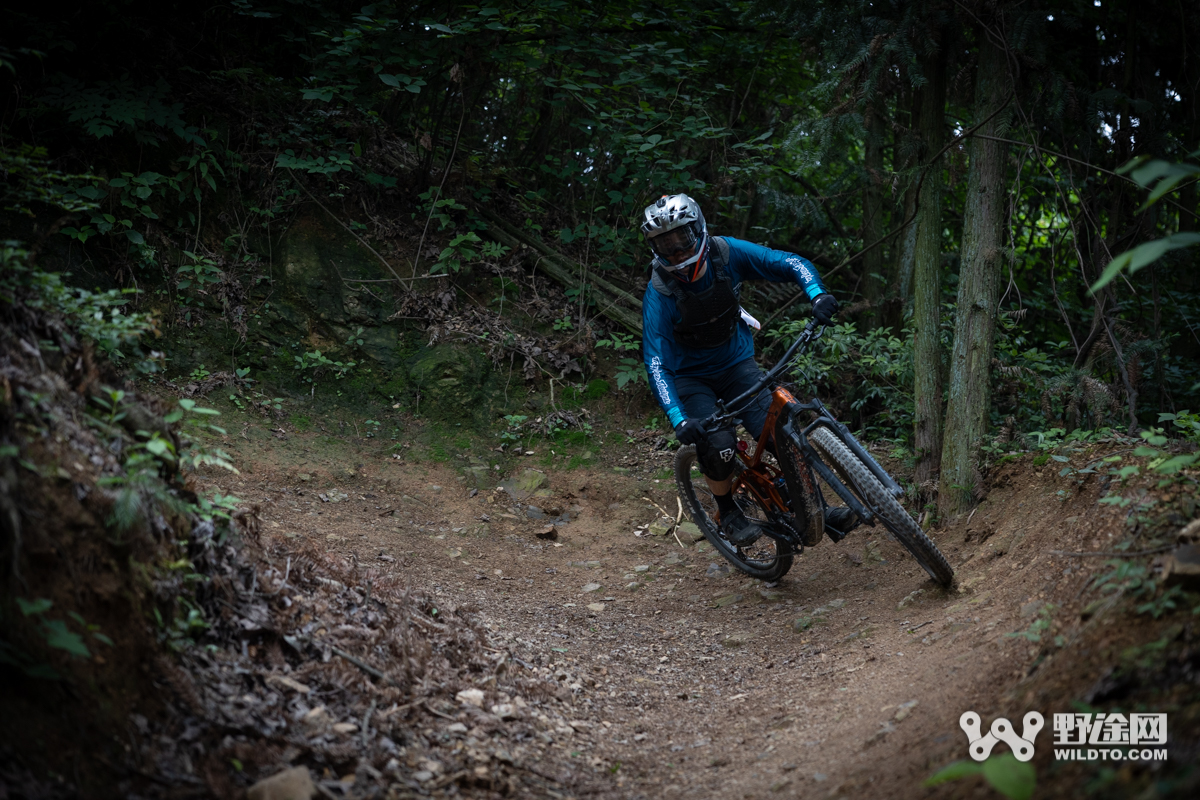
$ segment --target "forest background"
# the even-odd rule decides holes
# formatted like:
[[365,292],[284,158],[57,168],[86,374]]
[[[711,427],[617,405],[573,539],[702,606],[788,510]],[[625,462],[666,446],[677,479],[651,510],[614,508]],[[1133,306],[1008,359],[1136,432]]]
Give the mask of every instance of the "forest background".
[[[604,399],[630,426],[664,430],[637,354],[648,253],[636,230],[640,210],[661,193],[685,191],[700,199],[711,229],[810,257],[843,308],[819,355],[800,362],[796,380],[869,440],[886,442],[915,469],[911,495],[928,527],[971,508],[985,491],[988,467],[1032,449],[1041,468],[1060,447],[1133,436],[1156,479],[1193,486],[1200,430],[1200,270],[1196,269],[1200,67],[1192,51],[1200,9],[1169,2],[778,2],[602,3],[531,0],[520,4],[257,2],[147,4],[110,1],[8,11],[0,38],[1,298],[8,355],[0,413],[0,527],[11,546],[0,660],[31,675],[42,668],[9,645],[35,641],[79,657],[84,640],[47,616],[52,602],[21,583],[20,483],[63,478],[30,455],[63,420],[13,365],[25,358],[53,370],[66,339],[30,317],[59,315],[134,381],[102,386],[88,362],[76,410],[96,436],[96,485],[112,495],[111,546],[126,559],[124,534],[162,507],[184,516],[154,547],[185,547],[163,563],[188,565],[198,532],[234,526],[234,498],[188,494],[179,467],[229,467],[222,452],[190,445],[169,426],[186,424],[200,443],[207,411],[188,398],[207,395],[299,424],[314,409],[353,406],[367,436],[410,436],[423,428],[449,442],[465,432],[507,445],[531,436],[591,438],[582,404]],[[797,287],[748,286],[743,302],[764,324],[757,351],[769,363],[807,320]],[[158,639],[177,646],[205,629],[203,603],[176,584],[156,605]],[[160,422],[137,413],[133,386],[162,385],[186,398]],[[1140,467],[1116,457],[1069,473],[1132,478]],[[1128,582],[1149,598],[1159,587],[1137,576]]]
[[[69,14],[11,13],[0,62],[5,78],[2,136],[10,259],[34,259],[81,285],[128,291],[129,310],[149,311],[166,334],[213,319],[236,333],[227,370],[279,366],[277,384],[296,366],[338,377],[364,359],[353,321],[326,332],[337,353],[246,337],[246,326],[271,308],[273,242],[311,202],[334,215],[388,267],[370,295],[394,315],[425,275],[489,276],[502,296],[507,284],[496,265],[514,254],[488,237],[489,215],[500,214],[567,255],[576,274],[553,330],[575,329],[607,314],[636,329],[637,312],[621,316],[599,287],[640,296],[647,259],[634,222],[640,208],[659,193],[685,191],[701,199],[712,230],[801,253],[814,261],[845,308],[824,359],[806,373],[855,427],[906,445],[916,458],[918,485],[950,515],[970,507],[984,448],[1022,434],[1059,439],[1110,426],[1184,430],[1196,397],[1198,279],[1191,249],[1196,226],[1197,60],[1189,51],[1197,13],[1180,4],[911,2],[871,3],[529,3],[493,7],[453,4],[238,2],[225,5],[92,3]],[[760,351],[793,332],[803,310],[775,288],[746,302],[769,325]],[[605,336],[603,324],[586,338],[622,348],[637,340]],[[1119,278],[1104,269],[1139,244]],[[410,404],[418,393],[394,387],[389,396]],[[185,373],[196,365],[167,345]],[[322,324],[316,312],[296,329]]]

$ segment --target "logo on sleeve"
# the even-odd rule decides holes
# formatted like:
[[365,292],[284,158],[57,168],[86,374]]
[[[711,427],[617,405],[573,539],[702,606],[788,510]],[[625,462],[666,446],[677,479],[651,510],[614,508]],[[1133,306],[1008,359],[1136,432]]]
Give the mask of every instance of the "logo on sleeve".
[[656,355],[651,359],[650,370],[654,384],[663,405],[671,405],[670,393],[666,381],[663,376],[661,359]]
[[804,260],[797,256],[791,256],[784,260],[791,268],[793,272],[797,272],[806,283],[814,281],[814,275],[808,268]]

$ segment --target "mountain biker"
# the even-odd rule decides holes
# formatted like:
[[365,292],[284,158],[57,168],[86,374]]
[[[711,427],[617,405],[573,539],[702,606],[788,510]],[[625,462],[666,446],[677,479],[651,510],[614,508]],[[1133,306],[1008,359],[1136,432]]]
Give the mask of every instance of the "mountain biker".
[[[735,546],[747,546],[762,535],[761,523],[746,518],[731,495],[736,437],[732,424],[709,434],[699,422],[716,411],[716,400],[728,401],[750,389],[762,374],[755,361],[750,327],[760,327],[738,304],[743,279],[798,283],[809,296],[816,320],[827,325],[839,308],[836,299],[826,291],[812,263],[802,257],[730,237],[709,236],[699,204],[686,194],[664,195],[644,210],[641,229],[653,253],[653,274],[643,296],[643,353],[651,389],[670,421],[681,444],[696,446],[701,469],[717,504],[722,532]],[[765,389],[740,414],[744,427],[757,439],[761,434],[770,402],[770,392]],[[858,519],[848,508],[827,510],[826,525],[846,533]]]

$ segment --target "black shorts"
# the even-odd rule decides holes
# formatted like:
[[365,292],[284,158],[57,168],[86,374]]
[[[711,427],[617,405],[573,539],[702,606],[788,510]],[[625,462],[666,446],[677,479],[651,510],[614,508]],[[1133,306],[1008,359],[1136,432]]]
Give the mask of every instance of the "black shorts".
[[[760,379],[763,373],[754,360],[750,358],[737,363],[720,374],[708,376],[675,376],[676,388],[687,417],[698,419],[706,418],[716,411],[718,400],[727,402],[747,391]],[[701,466],[706,476],[719,481],[728,478],[732,471],[736,437],[733,426],[710,434],[707,446],[698,448]],[[746,430],[757,439],[761,435],[771,400],[771,393],[765,388],[746,407],[737,414]]]

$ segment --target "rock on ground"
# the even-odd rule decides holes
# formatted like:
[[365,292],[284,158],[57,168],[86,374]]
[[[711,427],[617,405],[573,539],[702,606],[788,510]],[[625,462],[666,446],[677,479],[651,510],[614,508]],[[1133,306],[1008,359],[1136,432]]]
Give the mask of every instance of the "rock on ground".
[[247,800],[310,800],[318,792],[312,781],[307,767],[296,767],[278,773],[251,786],[247,792]]

